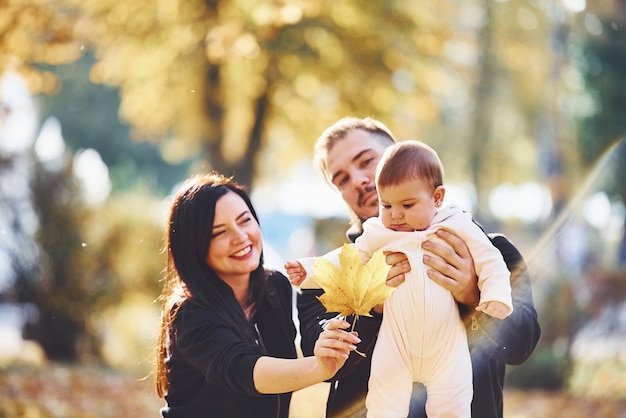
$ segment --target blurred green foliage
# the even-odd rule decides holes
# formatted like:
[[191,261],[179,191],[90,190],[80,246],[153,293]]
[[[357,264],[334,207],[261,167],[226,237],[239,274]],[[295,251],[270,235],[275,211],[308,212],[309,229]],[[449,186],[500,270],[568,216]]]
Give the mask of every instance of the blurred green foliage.
[[[37,307],[39,320],[27,328],[25,336],[36,340],[42,345],[49,359],[61,361],[97,361],[103,357],[113,364],[126,367],[138,367],[137,359],[141,357],[140,367],[146,367],[147,347],[151,346],[158,319],[159,304],[155,300],[160,292],[160,278],[165,261],[162,250],[166,208],[166,201],[155,198],[151,190],[136,185],[130,192],[118,192],[100,205],[88,206],[82,202],[77,185],[71,173],[72,160],[68,160],[60,171],[45,170],[40,165],[33,179],[33,194],[41,225],[38,234],[38,240],[43,251],[40,278],[20,283],[19,302],[33,304]],[[111,347],[125,343],[124,350],[115,350],[116,355],[111,355]],[[127,315],[121,320],[110,317],[121,311],[126,311]],[[123,309],[129,305],[134,309]],[[142,318],[153,322],[144,322]]]
[[512,386],[523,388],[539,388],[553,390],[563,388],[567,381],[571,363],[568,352],[572,337],[578,327],[582,312],[576,303],[572,283],[567,277],[561,277],[555,281],[541,286],[542,294],[536,306],[542,330],[539,343],[532,356],[521,366],[507,367],[506,382]]
[[55,95],[39,95],[40,111],[43,118],[53,116],[60,120],[63,131],[63,137],[70,150],[75,152],[81,149],[90,148],[96,149],[108,167],[114,192],[128,192],[140,186],[156,196],[166,196],[178,182],[185,178],[193,161],[199,159],[191,157],[182,161],[167,161],[159,149],[153,142],[133,140],[130,127],[119,118],[119,90],[115,87],[92,83],[89,79],[89,69],[95,62],[92,53],[87,53],[75,62],[56,66],[38,66],[57,77],[61,87]]

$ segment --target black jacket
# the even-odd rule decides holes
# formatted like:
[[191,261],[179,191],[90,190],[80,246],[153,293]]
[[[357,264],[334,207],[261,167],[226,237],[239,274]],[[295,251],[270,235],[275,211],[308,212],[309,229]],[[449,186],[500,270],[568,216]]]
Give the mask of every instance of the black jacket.
[[[498,320],[479,312],[462,312],[466,324],[473,368],[474,394],[472,405],[472,418],[494,418],[503,416],[503,389],[506,364],[517,365],[522,363],[530,356],[537,344],[540,334],[540,328],[533,302],[530,278],[522,257],[516,247],[504,235],[490,235],[491,242],[500,250],[510,271],[514,312],[504,320]],[[363,414],[369,376],[371,356],[382,317],[377,316],[372,318],[360,318],[357,329],[362,340],[359,349],[369,356],[364,359],[353,353],[347,363],[332,380],[327,407],[327,417],[349,417]],[[330,316],[316,298],[322,291],[304,289],[300,297],[299,306],[303,332],[303,349],[305,353],[310,353],[315,342],[311,331],[306,331],[306,326],[313,327],[315,318],[322,320]],[[425,391],[416,384],[412,401],[409,418],[426,417],[424,410]],[[311,335],[305,338],[307,332]]]
[[296,330],[292,320],[292,287],[287,278],[279,273],[271,272],[268,278],[266,297],[249,324],[257,327],[260,337],[257,342],[244,340],[216,311],[190,299],[181,306],[175,321],[176,334],[170,337],[170,357],[167,363],[171,371],[169,375],[169,392],[166,397],[167,406],[161,409],[161,416],[169,418],[219,417],[248,418],[256,417],[288,418],[291,393],[266,395],[258,394],[253,381],[253,369],[258,358],[264,355],[285,358],[297,358],[294,342]]

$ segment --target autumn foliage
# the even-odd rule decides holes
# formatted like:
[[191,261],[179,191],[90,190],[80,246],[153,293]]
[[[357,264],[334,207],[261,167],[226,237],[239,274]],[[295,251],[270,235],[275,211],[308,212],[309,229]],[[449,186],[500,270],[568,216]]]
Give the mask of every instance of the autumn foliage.
[[370,311],[390,296],[394,289],[386,285],[386,278],[389,267],[385,262],[385,257],[382,252],[376,252],[366,264],[362,263],[357,246],[346,244],[342,247],[339,257],[339,268],[335,267],[332,263],[322,258],[316,258],[314,262],[314,280],[326,291],[319,298],[328,312],[337,312],[344,316],[357,315],[371,316]]

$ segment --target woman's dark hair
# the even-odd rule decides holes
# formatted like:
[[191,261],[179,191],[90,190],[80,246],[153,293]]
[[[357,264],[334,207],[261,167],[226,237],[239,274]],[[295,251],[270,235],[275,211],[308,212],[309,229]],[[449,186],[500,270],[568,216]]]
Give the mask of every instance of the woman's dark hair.
[[[220,279],[206,261],[208,250],[211,243],[216,204],[220,198],[230,192],[235,193],[243,199],[255,220],[259,221],[248,194],[244,188],[233,180],[216,173],[204,175],[196,175],[186,181],[175,196],[170,208],[166,242],[167,266],[165,273],[165,281],[161,297],[163,304],[160,335],[157,344],[157,393],[163,397],[167,392],[167,368],[165,363],[170,327],[176,316],[178,308],[187,300],[193,300],[209,308],[214,308],[217,313],[246,339],[255,337],[249,323],[230,286]],[[257,269],[251,273],[249,291],[246,307],[252,306],[253,311],[260,306],[265,292],[266,276],[261,255]]]

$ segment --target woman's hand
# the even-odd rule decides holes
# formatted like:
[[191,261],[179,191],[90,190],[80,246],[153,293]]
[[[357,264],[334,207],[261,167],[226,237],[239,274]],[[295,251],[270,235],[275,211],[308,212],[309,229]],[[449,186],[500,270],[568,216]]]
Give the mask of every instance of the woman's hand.
[[317,360],[318,365],[325,376],[323,380],[329,379],[335,375],[338,370],[342,367],[352,351],[356,349],[356,345],[361,341],[358,337],[356,332],[350,332],[343,330],[351,327],[350,323],[342,319],[335,318],[328,322],[324,330],[319,336],[314,348],[314,354]]
[[428,276],[434,281],[451,292],[456,301],[473,310],[478,304],[480,296],[477,283],[477,278],[472,257],[466,244],[460,237],[445,229],[439,229],[436,233],[437,237],[441,238],[445,243],[428,240],[422,244],[423,249],[430,254],[424,254],[423,260],[425,265],[431,268],[427,270]]

